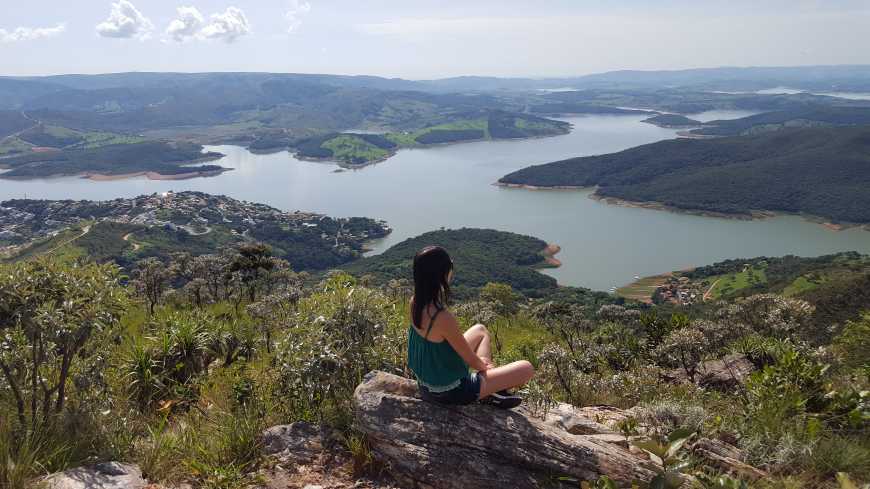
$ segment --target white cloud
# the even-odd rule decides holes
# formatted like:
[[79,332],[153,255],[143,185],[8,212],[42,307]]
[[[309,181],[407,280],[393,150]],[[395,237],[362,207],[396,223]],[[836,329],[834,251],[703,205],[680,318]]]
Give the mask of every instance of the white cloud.
[[199,31],[197,37],[205,39],[220,39],[229,43],[234,41],[238,38],[247,34],[250,32],[250,25],[243,11],[236,7],[229,7],[224,13],[214,14],[210,17],[210,22]]
[[301,18],[311,10],[311,4],[305,0],[290,0],[290,4],[285,16],[285,17],[288,22],[288,32],[292,32],[300,26],[302,22]]
[[0,28],[0,42],[9,42],[28,41],[53,37],[65,32],[65,24],[58,24],[53,27],[41,27],[37,28],[23,27],[18,27],[11,31]]
[[144,40],[150,37],[150,33],[154,26],[151,21],[142,14],[132,3],[127,0],[120,0],[116,3],[112,3],[110,14],[107,20],[97,25],[96,30],[100,36],[114,38],[135,38]]
[[181,42],[189,38],[197,36],[200,30],[205,23],[203,15],[194,7],[181,6],[177,8],[178,18],[172,20],[166,30],[166,34],[175,40]]

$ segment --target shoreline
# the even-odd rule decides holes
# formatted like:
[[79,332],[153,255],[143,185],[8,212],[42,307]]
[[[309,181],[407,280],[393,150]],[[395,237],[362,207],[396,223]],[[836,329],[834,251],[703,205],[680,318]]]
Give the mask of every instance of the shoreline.
[[140,177],[144,176],[149,180],[154,180],[158,181],[165,180],[183,180],[204,177],[210,177],[217,176],[225,172],[234,170],[231,167],[218,170],[197,171],[175,174],[162,174],[152,171],[144,171],[113,175],[109,174],[91,173],[78,174],[81,178],[93,181],[114,181]]
[[680,208],[653,201],[647,202],[632,201],[615,197],[597,195],[597,186],[539,186],[524,184],[505,183],[498,181],[492,184],[497,187],[522,189],[535,191],[585,190],[594,189],[595,191],[589,194],[588,198],[605,204],[633,208],[638,208],[714,218],[751,221],[768,219],[780,216],[798,216],[809,222],[819,225],[830,231],[837,232],[858,228],[870,232],[870,224],[864,223],[833,223],[822,217],[799,213],[789,213],[778,211],[758,210],[743,214],[728,213],[722,212]]
[[561,251],[561,247],[558,244],[548,243],[547,245],[541,253],[544,257],[544,260],[547,268],[556,268],[560,267],[563,263],[558,259],[554,256]]
[[680,138],[691,139],[710,139],[722,137],[723,136],[698,134],[690,132],[690,130],[680,130],[682,131],[677,131],[676,135]]
[[556,134],[536,135],[519,138],[505,138],[495,139],[490,137],[433,143],[426,144],[422,143],[418,143],[410,146],[405,146],[397,145],[387,156],[359,164],[348,163],[331,157],[314,157],[302,156],[291,148],[287,149],[293,157],[301,161],[336,164],[335,165],[347,170],[352,170],[361,169],[367,166],[381,163],[397,155],[400,150],[404,150],[425,149],[443,147],[469,143],[509,141],[517,141],[538,139],[554,137],[566,135],[572,133],[573,127],[569,127],[565,131]]
[[712,211],[679,208],[653,201],[644,202],[638,201],[632,201],[615,197],[598,195],[596,192],[589,195],[590,199],[612,205],[633,208],[639,208],[671,212],[681,214],[694,215],[704,217],[750,221],[753,220],[761,220],[776,217],[777,213],[769,211],[753,211],[747,214],[741,214]]
[[595,187],[583,186],[573,186],[569,185],[555,186],[538,186],[526,184],[505,183],[505,182],[496,181],[491,185],[504,188],[513,188],[539,191],[540,190],[544,191],[551,190],[578,190],[591,189]]
[[594,193],[589,195],[589,198],[606,204],[619,206],[663,211],[705,217],[751,221],[768,219],[783,216],[797,216],[811,223],[819,225],[830,231],[837,232],[844,231],[855,228],[862,228],[866,231],[870,231],[870,224],[852,223],[833,223],[821,217],[802,213],[789,213],[778,211],[761,210],[751,211],[747,214],[736,214],[720,212],[678,208],[657,202],[637,202],[609,196],[601,196]]

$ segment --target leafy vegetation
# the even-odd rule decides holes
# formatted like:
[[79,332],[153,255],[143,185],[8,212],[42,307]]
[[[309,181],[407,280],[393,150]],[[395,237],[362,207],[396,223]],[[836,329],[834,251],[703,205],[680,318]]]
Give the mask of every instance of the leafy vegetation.
[[[495,139],[518,138],[563,134],[569,130],[567,123],[522,114],[497,111],[486,111],[482,116],[479,111],[449,117],[450,121],[412,131],[394,132],[383,134],[331,133],[307,138],[293,144],[301,157],[324,159],[333,159],[349,165],[359,165],[381,160],[390,157],[398,148],[434,144],[441,144],[484,139]],[[276,143],[266,142],[266,148]]]
[[61,148],[82,142],[85,139],[76,131],[57,126],[48,126],[40,124],[20,133],[18,137],[26,142],[39,147],[44,147]]
[[[322,147],[328,150],[332,153],[332,157],[340,161],[356,165],[384,159],[391,154],[389,151],[370,142],[366,139],[356,135],[347,134],[343,134],[332,138],[323,143]],[[388,143],[395,147],[394,143],[384,139]]]
[[438,144],[483,139],[485,136],[485,131],[481,129],[434,129],[415,137],[415,142],[422,144]]
[[595,195],[639,202],[658,202],[668,207],[685,210],[745,215],[760,210],[803,213],[839,222],[870,223],[870,199],[864,189],[870,182],[869,168],[870,130],[866,127],[848,128],[819,128],[784,130],[752,136],[698,140],[678,139],[658,142],[607,155],[577,158],[525,168],[501,178],[501,183],[543,186],[599,186]]
[[461,298],[472,298],[482,287],[491,282],[507,284],[514,290],[528,297],[547,297],[568,302],[595,303],[611,303],[614,299],[607,294],[584,289],[557,286],[555,279],[535,270],[545,265],[543,253],[547,243],[539,239],[512,233],[486,229],[463,228],[455,230],[432,231],[396,244],[381,254],[364,258],[345,267],[350,272],[360,276],[371,276],[376,283],[386,284],[392,282],[409,280],[412,261],[416,252],[428,245],[444,246],[450,253],[455,263],[456,277],[452,287],[454,293]]
[[383,236],[390,231],[383,223],[367,218],[349,218],[337,219],[314,214],[283,213],[268,206],[241,202],[225,197],[193,192],[184,192],[163,196],[155,195],[109,201],[73,201],[15,200],[4,202],[1,211],[12,211],[11,218],[0,212],[0,222],[11,227],[19,237],[12,242],[21,248],[8,259],[19,260],[47,253],[72,257],[86,257],[99,263],[113,261],[129,271],[137,260],[151,257],[166,261],[175,253],[185,252],[195,256],[213,254],[242,243],[255,240],[270,246],[272,255],[291,261],[298,270],[323,270],[339,266],[360,257],[365,240]]
[[26,117],[24,114],[19,111],[7,110],[0,110],[0,140],[18,133],[33,126],[34,122]]
[[728,136],[752,134],[796,127],[845,126],[865,125],[870,124],[870,110],[866,107],[843,107],[817,106],[804,107],[790,110],[768,112],[737,119],[712,121],[704,124],[703,128],[692,130],[692,134],[711,136]]
[[641,121],[643,122],[666,128],[673,128],[694,127],[701,126],[703,123],[678,114],[660,114]]
[[33,178],[66,175],[94,174],[111,175],[121,175],[144,172],[155,172],[162,175],[174,175],[195,172],[212,172],[226,170],[217,165],[185,166],[199,161],[216,159],[223,155],[213,152],[203,153],[200,145],[186,143],[171,143],[150,141],[126,144],[116,144],[86,149],[71,149],[59,151],[36,152],[4,159],[1,164],[10,170],[3,174],[3,178]]
[[[351,395],[363,375],[374,368],[404,375],[409,289],[406,281],[389,280],[377,287],[371,277],[332,272],[318,282],[293,271],[265,246],[253,244],[227,250],[224,256],[177,254],[164,261],[149,259],[137,262],[125,286],[117,268],[45,258],[0,266],[0,326],[2,334],[0,409],[9,414],[0,423],[0,451],[9,462],[0,466],[4,487],[24,488],[41,474],[96,460],[118,459],[136,462],[151,481],[226,488],[247,487],[265,464],[258,434],[269,425],[305,420],[333,427],[347,440],[346,450],[363,451],[352,426]],[[694,475],[708,487],[746,487],[743,482],[701,468],[685,448],[694,437],[736,439],[752,463],[772,471],[764,487],[784,487],[790,481],[813,485],[838,478],[860,484],[869,479],[867,435],[870,418],[867,336],[870,318],[856,316],[821,344],[814,343],[813,306],[803,301],[764,294],[682,311],[663,306],[641,309],[610,304],[524,299],[509,284],[489,281],[453,307],[465,327],[482,320],[489,324],[497,363],[528,357],[539,374],[524,394],[532,410],[544,409],[556,400],[581,406],[604,403],[633,408],[620,429],[639,438],[635,445],[660,461],[659,487],[668,487],[684,473]],[[469,286],[479,272],[467,266],[469,257],[488,253],[501,268],[536,265],[543,242],[522,236],[479,230],[437,231],[420,239],[450,246],[456,261],[456,289]],[[758,368],[746,381],[724,391],[699,385],[703,362],[736,352],[746,352]],[[387,261],[365,263],[370,273],[392,274]],[[672,381],[674,369],[690,373],[684,383]],[[407,264],[401,246],[388,255]],[[604,479],[582,487],[613,487]],[[492,252],[504,246],[510,253]]]

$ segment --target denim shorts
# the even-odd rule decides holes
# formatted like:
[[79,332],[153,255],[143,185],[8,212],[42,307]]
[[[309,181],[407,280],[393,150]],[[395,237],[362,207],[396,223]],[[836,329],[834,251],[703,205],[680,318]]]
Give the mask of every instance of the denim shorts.
[[477,401],[481,390],[481,377],[476,372],[460,379],[460,385],[450,390],[442,392],[433,392],[424,386],[419,384],[420,395],[424,400],[437,403],[455,405],[465,405],[473,403]]

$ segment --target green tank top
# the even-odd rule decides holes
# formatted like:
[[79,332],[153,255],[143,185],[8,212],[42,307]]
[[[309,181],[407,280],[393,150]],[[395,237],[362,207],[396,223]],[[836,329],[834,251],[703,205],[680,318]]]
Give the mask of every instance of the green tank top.
[[446,340],[436,343],[427,339],[435,319],[440,312],[440,310],[432,316],[425,336],[421,336],[413,325],[409,325],[408,344],[408,364],[420,384],[424,386],[432,392],[444,392],[459,386],[461,379],[469,375],[468,366],[453,348]]

